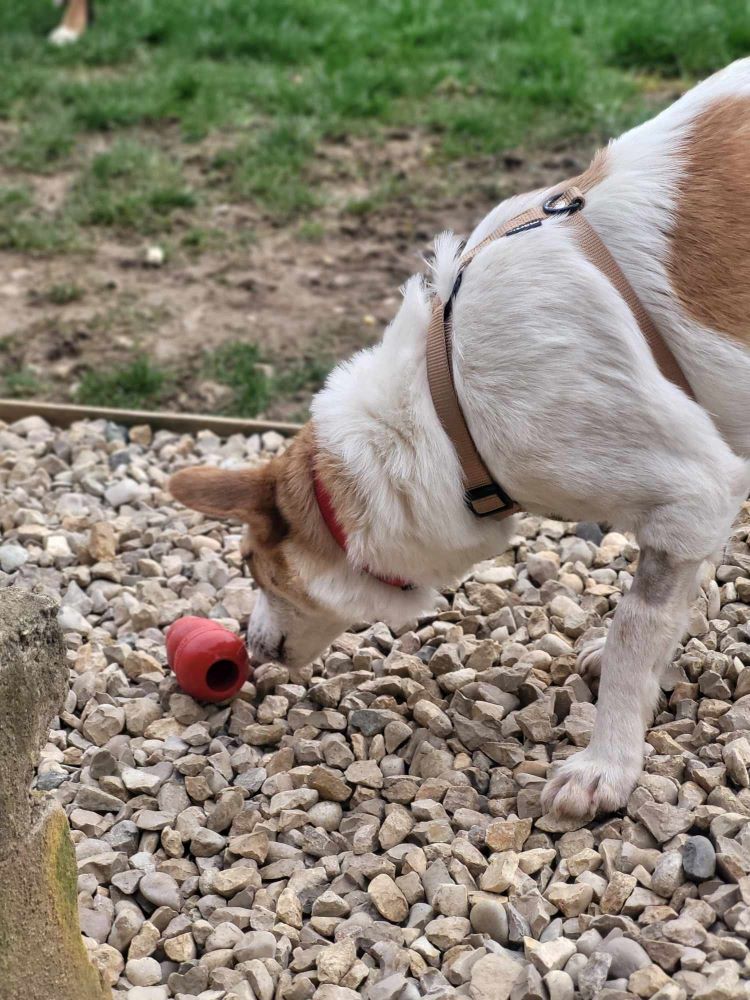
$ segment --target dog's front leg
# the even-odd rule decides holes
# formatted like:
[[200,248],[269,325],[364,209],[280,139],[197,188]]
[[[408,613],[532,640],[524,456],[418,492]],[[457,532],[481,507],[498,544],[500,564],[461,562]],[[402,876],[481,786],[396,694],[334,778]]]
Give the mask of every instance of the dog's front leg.
[[91,0],[68,0],[63,18],[60,24],[49,36],[49,40],[53,45],[63,46],[76,41],[86,31],[92,15],[91,6]]
[[568,760],[548,783],[543,796],[543,807],[563,816],[586,817],[601,811],[612,811],[625,805],[642,768],[644,736],[658,700],[660,676],[684,630],[689,605],[694,595],[700,560],[679,560],[655,549],[643,548],[631,590],[619,603],[601,655],[601,676],[596,721],[589,746]]

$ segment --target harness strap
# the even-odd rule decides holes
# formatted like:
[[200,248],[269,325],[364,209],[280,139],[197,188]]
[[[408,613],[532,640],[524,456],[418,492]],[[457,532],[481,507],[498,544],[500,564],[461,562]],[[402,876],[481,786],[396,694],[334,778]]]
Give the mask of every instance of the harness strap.
[[492,242],[536,228],[553,215],[567,214],[583,253],[607,278],[621,295],[633,314],[662,374],[694,399],[694,394],[679,364],[625,275],[593,227],[580,212],[585,202],[583,194],[578,187],[570,187],[548,199],[543,205],[525,211],[494,230],[483,240],[460,258],[456,281],[448,301],[444,303],[435,297],[427,337],[426,357],[428,382],[434,406],[443,427],[454,446],[462,468],[466,503],[476,516],[506,518],[521,509],[493,478],[474,443],[455,390],[452,361],[452,306],[465,269],[477,255]]
[[627,278],[595,229],[580,212],[571,217],[570,222],[574,226],[580,247],[586,256],[608,279],[620,294],[630,309],[646,341],[663,376],[685,392],[691,399],[695,399],[694,392],[676,358]]

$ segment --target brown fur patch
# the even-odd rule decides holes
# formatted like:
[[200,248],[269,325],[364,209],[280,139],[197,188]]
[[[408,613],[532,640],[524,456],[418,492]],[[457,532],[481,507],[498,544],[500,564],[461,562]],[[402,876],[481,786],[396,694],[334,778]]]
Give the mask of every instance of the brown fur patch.
[[750,203],[750,97],[737,96],[716,101],[695,119],[685,146],[685,170],[679,186],[676,220],[668,269],[674,290],[688,314],[703,325],[750,345],[750,218],[746,212]]
[[289,556],[291,547],[305,550],[319,558],[324,549],[312,486],[311,471],[315,444],[311,424],[306,424],[284,453],[260,467],[235,471],[201,467],[181,470],[170,479],[169,488],[174,497],[187,506],[212,516],[237,518],[247,526],[242,551],[259,586],[278,593],[296,605],[311,608],[313,603],[293,569]]
[[298,433],[285,452],[260,467],[233,471],[204,467],[184,469],[172,476],[168,485],[172,495],[184,505],[215,517],[239,519],[247,526],[241,552],[260,588],[275,591],[295,605],[309,609],[316,607],[293,569],[292,550],[318,562],[323,570],[341,558],[338,547],[321,518],[314,493],[312,478],[313,465],[332,497],[338,519],[348,534],[356,528],[364,505],[354,482],[336,458],[317,448],[312,424],[308,422]]
[[325,451],[317,451],[315,457],[316,473],[327,489],[333,501],[337,519],[344,529],[347,535],[351,535],[360,525],[360,520],[366,505],[364,499],[359,496],[355,480],[346,470],[338,458]]
[[598,150],[595,155],[590,164],[583,173],[572,179],[569,183],[572,186],[577,186],[585,194],[605,179],[609,172],[609,150],[605,147]]
[[[313,603],[295,572],[289,554],[289,547],[311,549],[311,528],[315,515],[310,475],[313,441],[309,423],[298,435],[284,454],[274,459],[257,471],[262,476],[263,486],[255,494],[254,509],[248,509],[242,519],[248,524],[244,546],[253,575],[260,587],[277,592],[297,606],[311,608]],[[259,532],[259,521],[265,526],[265,533]]]

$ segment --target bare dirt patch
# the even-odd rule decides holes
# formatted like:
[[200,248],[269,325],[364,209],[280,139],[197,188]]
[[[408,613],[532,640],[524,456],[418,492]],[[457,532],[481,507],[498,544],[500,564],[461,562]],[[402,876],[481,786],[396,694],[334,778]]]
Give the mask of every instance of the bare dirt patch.
[[[420,265],[435,233],[448,228],[465,235],[499,198],[566,178],[587,164],[589,148],[573,154],[567,149],[532,155],[523,152],[439,165],[425,136],[397,131],[377,146],[362,137],[328,145],[317,157],[314,169],[322,206],[308,217],[278,226],[252,204],[206,203],[180,216],[164,245],[168,256],[160,268],[144,263],[149,240],[93,229],[83,230],[89,241],[79,253],[35,258],[13,252],[0,253],[0,343],[4,344],[3,370],[27,370],[37,383],[36,394],[47,399],[70,399],[84,371],[118,366],[140,352],[174,373],[164,406],[209,412],[221,407],[221,390],[202,373],[204,352],[233,340],[253,343],[280,368],[295,359],[340,358],[377,339],[397,307],[399,287]],[[36,181],[48,207],[57,208],[70,181],[64,174]],[[274,399],[266,414],[274,419],[298,415],[307,402],[304,390],[292,398]],[[198,149],[185,160],[186,171],[203,172],[210,151]],[[193,250],[185,246],[185,233],[206,234],[206,245]],[[73,289],[63,304],[58,289]]]

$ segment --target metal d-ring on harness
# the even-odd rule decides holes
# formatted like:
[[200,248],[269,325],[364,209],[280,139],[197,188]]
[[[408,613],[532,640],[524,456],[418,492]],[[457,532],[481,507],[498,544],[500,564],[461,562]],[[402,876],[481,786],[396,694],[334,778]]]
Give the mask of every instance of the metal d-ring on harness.
[[435,297],[427,339],[427,374],[433,403],[444,430],[454,445],[462,468],[466,504],[476,516],[505,518],[521,508],[494,479],[476,448],[456,393],[452,368],[452,320],[453,304],[460,287],[464,271],[478,253],[495,240],[520,234],[539,227],[551,216],[568,216],[583,253],[611,282],[623,298],[633,314],[663,375],[694,399],[694,394],[677,361],[621,269],[594,229],[581,212],[585,204],[584,194],[579,188],[572,186],[550,196],[538,207],[527,210],[496,229],[460,259],[458,273],[448,300],[444,303]]
[[[565,192],[553,195],[542,204],[543,212],[547,215],[572,214],[583,208],[585,202],[582,194],[578,193],[576,188],[572,188]],[[565,200],[565,195],[568,195],[569,200]]]

